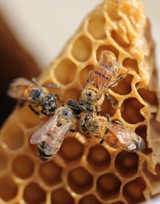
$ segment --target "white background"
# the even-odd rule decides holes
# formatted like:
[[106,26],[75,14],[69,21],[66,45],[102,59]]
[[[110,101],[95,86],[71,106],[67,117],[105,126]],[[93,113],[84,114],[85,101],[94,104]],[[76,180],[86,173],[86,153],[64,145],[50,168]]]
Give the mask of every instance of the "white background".
[[[74,33],[77,29],[87,14],[96,7],[96,5],[100,4],[102,0],[78,0],[80,1],[72,0],[28,0],[24,1],[20,0],[0,0],[0,9],[3,15],[6,19],[12,30],[20,41],[36,60],[39,64],[41,68],[47,67],[54,59],[59,53],[69,38],[71,38]],[[160,68],[160,6],[160,0],[142,0],[146,6],[146,12],[151,22],[152,28],[152,34],[154,39],[156,43],[156,49],[157,63],[159,70]],[[151,201],[150,203],[159,203],[160,201]]]
[[[71,38],[74,33],[77,29],[82,21],[88,13],[96,7],[96,5],[100,4],[102,0],[82,0],[78,1],[72,0],[28,0],[24,1],[20,0],[0,0],[0,5],[1,11],[6,18],[11,27],[11,28],[16,35],[19,41],[24,44],[26,48],[36,60],[39,64],[41,68],[47,67],[54,59],[59,53],[69,38]],[[157,63],[160,69],[160,58],[158,58],[158,53],[160,53],[160,0],[142,0],[146,6],[146,12],[151,22],[152,26],[152,31],[153,37],[156,43],[156,47]]]

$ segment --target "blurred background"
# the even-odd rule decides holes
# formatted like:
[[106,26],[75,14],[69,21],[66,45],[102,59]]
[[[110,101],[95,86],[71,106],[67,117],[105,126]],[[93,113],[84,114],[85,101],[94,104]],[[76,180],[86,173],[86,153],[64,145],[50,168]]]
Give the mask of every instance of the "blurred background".
[[[34,58],[38,63],[41,68],[47,67],[50,63],[59,53],[67,41],[74,33],[77,29],[84,18],[91,10],[101,3],[101,0],[82,0],[78,1],[70,0],[65,1],[63,0],[53,0],[55,1],[47,0],[44,1],[40,0],[29,0],[25,1],[17,0],[0,0],[0,10],[11,29],[14,33],[19,41]],[[160,12],[159,10],[160,6],[160,1],[142,0],[146,6],[146,12],[151,22],[152,27],[152,31],[153,37],[156,43],[157,64],[160,68],[160,58],[158,58],[158,53],[160,53]]]

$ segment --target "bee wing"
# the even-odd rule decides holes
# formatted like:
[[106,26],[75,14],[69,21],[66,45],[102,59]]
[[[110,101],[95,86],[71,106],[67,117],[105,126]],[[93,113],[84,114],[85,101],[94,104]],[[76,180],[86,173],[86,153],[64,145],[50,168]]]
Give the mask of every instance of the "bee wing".
[[111,132],[114,133],[114,134],[118,140],[122,145],[121,148],[127,150],[127,151],[131,151],[142,150],[144,147],[144,142],[142,138],[138,135],[130,128],[126,127],[124,124],[119,121],[118,123],[110,122],[108,123],[108,127]]
[[30,139],[30,143],[33,144],[39,144],[43,142],[44,142],[44,152],[48,155],[52,154],[57,152],[62,144],[64,137],[69,130],[72,124],[72,122],[67,122],[69,123],[59,126],[57,126],[58,115],[56,114],[52,117],[45,123],[35,132],[33,134]]
[[65,136],[69,130],[72,124],[72,122],[68,122],[68,123],[59,127],[55,127],[55,129],[49,132],[49,137],[46,138],[46,147],[44,148],[44,152],[48,155],[55,154],[60,148],[63,142]]
[[38,86],[37,85],[27,79],[23,78],[17,78],[15,79],[11,82],[11,83],[7,92],[7,94],[11,97],[16,99],[20,99],[25,100],[26,98],[24,94],[25,90],[30,87],[30,88],[34,87]]
[[44,141],[47,136],[47,135],[50,131],[54,130],[55,126],[56,127],[58,115],[55,114],[54,116],[50,118],[38,129],[33,133],[30,139],[30,143],[33,144],[38,144]]

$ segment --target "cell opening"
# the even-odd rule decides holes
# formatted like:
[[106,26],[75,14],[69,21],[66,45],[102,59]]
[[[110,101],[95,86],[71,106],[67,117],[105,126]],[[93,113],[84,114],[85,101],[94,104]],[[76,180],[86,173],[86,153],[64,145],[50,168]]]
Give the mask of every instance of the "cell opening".
[[93,38],[98,39],[104,39],[106,38],[105,29],[105,19],[101,11],[102,10],[97,10],[93,13],[92,14],[92,15],[89,20],[88,25],[88,31],[92,36]]
[[120,175],[126,178],[126,177],[130,177],[136,174],[138,169],[138,164],[139,160],[137,154],[124,151],[121,152],[117,155],[115,164],[116,166],[117,171],[121,174]]
[[96,145],[92,147],[91,147],[87,156],[87,160],[90,166],[94,169],[98,171],[104,170],[108,168],[110,164],[110,160],[111,160],[109,152],[101,145]]
[[[84,150],[84,146],[80,142],[75,139],[76,138],[76,135],[75,136],[75,138],[71,137],[69,137],[65,139],[59,152],[59,153],[63,159],[67,162],[72,162],[78,160],[82,157]],[[74,134],[76,133],[72,133]]]
[[131,181],[126,184],[125,185],[123,189],[123,194],[127,201],[127,202],[132,204],[133,202],[133,204],[137,203],[141,203],[141,202],[145,201],[145,199],[143,193],[144,189],[146,188],[146,184],[144,180],[142,179],[144,178],[139,177]]
[[137,62],[135,59],[127,58],[126,57],[122,63],[125,68],[129,69],[129,68],[133,69],[136,73],[139,73],[139,70]]
[[75,64],[69,59],[64,59],[60,61],[56,66],[54,70],[54,74],[56,78],[60,83],[65,85],[70,83],[74,80],[76,76],[77,68]]
[[73,56],[75,59],[76,60],[81,62],[85,62],[86,61],[90,58],[92,51],[92,44],[90,40],[90,39],[85,36],[81,35],[83,36],[78,37],[73,44],[71,52]]
[[10,150],[16,150],[22,147],[24,143],[24,137],[23,132],[20,128],[17,123],[11,122],[5,127],[5,129],[3,131],[2,135],[2,139],[3,141],[7,146]]
[[82,194],[86,192],[90,189],[92,188],[93,182],[93,178],[91,174],[85,169],[83,167],[79,167],[74,169],[73,169],[69,172],[68,179],[68,183],[71,188],[74,192],[78,194]]
[[117,8],[117,4],[120,2],[114,1],[110,1],[112,2],[108,3],[107,8],[107,13],[110,18],[114,21],[120,21],[121,17],[118,15]]
[[18,186],[11,177],[7,176],[2,177],[4,178],[0,178],[0,198],[4,200],[5,201],[9,201],[16,197],[18,192]]
[[125,48],[129,47],[129,43],[125,42],[125,41],[118,33],[113,30],[112,29],[111,36],[116,43],[122,47]]
[[81,204],[102,204],[94,195],[90,194],[91,195],[87,195],[83,197],[82,197],[78,203]]
[[52,192],[51,197],[51,204],[73,204],[75,203],[73,198],[72,197],[69,193],[69,192],[64,189],[64,188],[60,188]]
[[116,86],[112,88],[113,91],[121,95],[126,95],[130,93],[131,91],[131,85],[133,77],[133,76],[128,74],[124,79],[119,82]]
[[156,164],[155,169],[155,174],[151,173],[149,169],[148,170],[148,165],[146,161],[145,161],[142,166],[143,167],[143,171],[146,177],[149,181],[151,183],[159,183],[160,181],[160,164]]
[[21,155],[17,157],[13,160],[12,165],[12,169],[15,175],[20,178],[22,179],[26,179],[30,177],[31,177],[32,173],[33,175],[34,167],[34,163],[30,157],[26,155]]
[[39,175],[40,177],[46,185],[55,185],[61,182],[62,178],[61,177],[62,172],[62,168],[52,161],[50,161],[48,162],[42,163],[39,167]]
[[33,182],[29,183],[25,188],[23,193],[23,197],[25,202],[30,204],[41,203],[45,203],[46,199],[46,193],[37,183]]
[[118,196],[120,192],[121,181],[113,174],[111,173],[107,173],[102,175],[98,178],[97,183],[97,191],[100,197],[104,200],[113,199],[117,197],[118,197]]
[[129,98],[125,100],[124,101],[121,107],[121,113],[124,120],[129,123],[134,124],[138,123],[139,122],[144,121],[144,117],[142,116],[140,112],[141,108],[145,107],[135,98]]
[[157,92],[155,91],[153,91],[145,89],[139,89],[138,91],[140,95],[144,100],[145,101],[151,105],[155,106],[159,105],[158,104]]

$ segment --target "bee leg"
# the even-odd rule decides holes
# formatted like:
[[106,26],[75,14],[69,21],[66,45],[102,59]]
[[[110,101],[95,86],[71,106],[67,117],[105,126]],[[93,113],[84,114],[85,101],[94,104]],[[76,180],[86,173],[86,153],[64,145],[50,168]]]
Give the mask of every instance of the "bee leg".
[[55,94],[55,96],[56,100],[60,101],[60,99],[59,95]]
[[108,122],[110,122],[110,116],[107,112],[106,117]]
[[96,106],[95,108],[96,110],[96,114],[99,115],[101,111],[101,107],[100,106]]
[[39,112],[36,111],[31,104],[29,104],[29,108],[37,115],[39,115]]
[[119,120],[115,120],[111,121],[115,124],[121,125],[124,129],[125,126],[123,122]]
[[115,87],[121,80],[125,78],[127,74],[122,74],[120,75],[119,75],[113,83],[109,86],[106,88],[111,89],[113,87]]
[[36,79],[34,78],[31,79],[31,80],[34,84],[38,86],[38,83]]
[[103,144],[104,140],[102,138],[100,141],[100,144]]
[[22,100],[22,101],[19,102],[19,106],[22,107],[23,107],[25,103],[26,102]]
[[111,104],[113,108],[117,108],[117,104],[109,94],[105,93],[105,96],[109,103]]
[[50,88],[59,88],[60,86],[61,85],[53,84],[42,84],[43,87]]
[[[41,110],[41,113],[48,116],[52,116],[49,111],[48,113],[43,110]],[[32,108],[33,108],[33,107],[32,106]],[[36,112],[37,112],[37,111],[36,110]],[[38,114],[39,114],[39,113],[38,112]]]
[[71,129],[68,131],[75,133],[76,131],[77,130]]
[[73,133],[74,133],[73,137],[75,138],[76,136],[77,130],[73,129],[68,130]]

